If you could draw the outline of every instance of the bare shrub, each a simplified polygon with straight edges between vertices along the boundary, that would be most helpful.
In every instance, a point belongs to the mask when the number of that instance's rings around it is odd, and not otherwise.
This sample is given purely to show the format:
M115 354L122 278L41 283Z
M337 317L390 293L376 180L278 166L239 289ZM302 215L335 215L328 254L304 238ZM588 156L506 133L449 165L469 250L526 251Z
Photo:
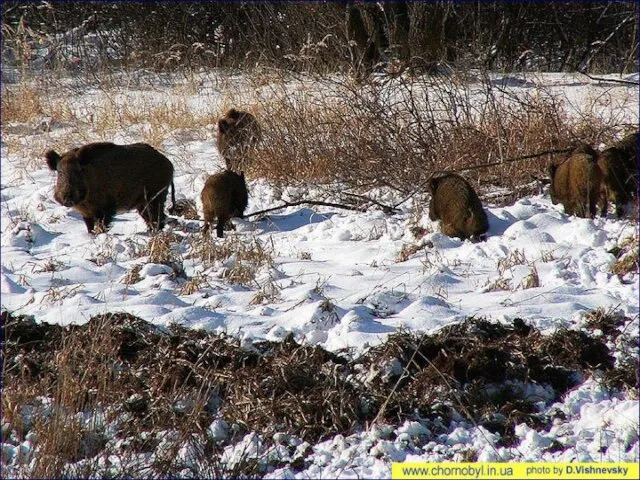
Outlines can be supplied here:
M547 176L546 166L556 158L543 152L567 149L579 141L596 142L611 139L617 127L615 120L596 115L575 117L566 103L541 87L518 95L497 89L489 78L483 79L477 89L466 81L453 76L449 78L398 78L360 84L313 78L316 87L304 90L289 89L285 83L269 85L269 95L262 95L256 108L258 116L269 119L263 130L264 141L256 147L256 158L248 173L253 177L262 177L279 184L314 183L325 187L335 181L361 192L372 187L387 187L406 195L425 190L424 183L432 172L469 170L465 175L473 182L513 189ZM515 162L510 159L541 152L538 157ZM498 163L488 168L481 166L487 163Z

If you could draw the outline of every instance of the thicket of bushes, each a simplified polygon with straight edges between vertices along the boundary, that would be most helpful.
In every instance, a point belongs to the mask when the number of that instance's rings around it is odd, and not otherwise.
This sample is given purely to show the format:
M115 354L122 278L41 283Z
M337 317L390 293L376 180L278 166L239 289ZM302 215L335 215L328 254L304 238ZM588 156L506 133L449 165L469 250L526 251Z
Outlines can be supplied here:
M3 61L21 65L32 61L41 54L40 62L50 66L76 66L84 62L96 62L95 52L102 66L139 66L163 69L200 66L251 67L259 65L313 72L342 71L364 74L383 68L400 71L409 66L421 72L432 70L437 62L507 71L520 69L607 71L628 72L638 70L638 6L636 2L452 2L164 2L158 3L124 2L10 2L2 2L2 41ZM82 34L93 32L91 45L82 42ZM44 36L58 34L55 42Z

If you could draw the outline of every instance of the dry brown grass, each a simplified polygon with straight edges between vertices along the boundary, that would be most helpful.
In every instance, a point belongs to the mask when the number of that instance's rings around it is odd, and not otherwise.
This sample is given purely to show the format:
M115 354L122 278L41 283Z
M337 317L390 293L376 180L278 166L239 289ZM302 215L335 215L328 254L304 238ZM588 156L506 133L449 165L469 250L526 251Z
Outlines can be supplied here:
M164 141L170 138L174 132L188 130L195 139L204 139L208 136L205 127L212 122L211 114L195 113L188 105L185 97L179 98L171 97L163 103L142 99L133 98L129 100L116 99L115 92L106 92L102 101L91 118L91 126L98 135L105 136L135 126L140 127L140 134L143 141L157 148L161 148Z
M410 244L406 243L408 244L403 244L400 250L397 254L395 259L397 263L407 262L411 256L425 248L424 245L418 244Z
M260 287L256 279L259 273L274 265L272 248L262 243L257 237L243 238L233 235L228 235L222 240L215 238L210 235L203 235L199 234L189 237L189 250L185 258L198 258L206 268L216 265L225 266L221 271L222 278L233 284L255 287Z
M160 232L154 235L149 241L144 252L148 256L148 263L161 264L171 267L176 277L184 277L183 263L178 246L183 238L172 232Z
M120 282L126 285L131 285L137 283L141 280L140 272L142 268L142 265L138 264L133 266L130 270L129 269L123 277Z
M540 287L540 282L539 275L534 263L530 268L530 273L522 280L521 286L523 289L536 288Z
M45 112L40 96L36 87L23 82L18 88L8 88L4 85L2 86L1 109L3 131L9 122L16 122L25 123L42 116Z
M25 169L43 168L43 152L51 148L61 152L83 144L98 141L111 141L126 130L136 138L160 149L166 140L205 140L212 135L211 126L217 118L212 109L192 109L188 103L189 97L184 94L184 84L162 90L161 95L150 96L145 92L130 91L121 85L101 85L86 105L69 102L69 98L75 98L79 92L63 83L57 85L46 79L26 79L19 85L2 86L2 119L3 139L12 153L23 158ZM56 130L61 127L68 128L62 138Z
M616 255L616 260L611 269L611 272L615 275L624 276L630 273L637 273L640 271L639 256L639 240L638 236L633 236L625 239L613 250Z
M199 292L204 286L208 287L210 286L207 280L207 276L201 273L198 273L193 277L187 280L183 285L180 291L180 295L190 295Z
M67 98L78 93L66 87L29 82L3 89L2 108L3 122L35 122L48 117L44 132L25 142L11 134L6 140L8 147L24 158L28 168L42 167L42 153L49 148L64 150L85 143L101 140L110 141L125 129L160 150L167 140L210 139L214 136L216 118L229 107L242 108L254 114L262 124L264 137L247 172L249 178L265 178L277 184L311 184L326 187L337 182L360 194L374 186L388 187L405 195L424 192L423 181L435 171L460 169L552 149L566 148L579 140L593 143L610 142L623 127L615 115L604 118L597 103L576 115L572 105L541 87L532 89L518 97L491 84L487 77L474 92L464 78L452 77L399 78L356 84L348 80L306 77L299 80L312 85L301 89L281 71L251 73L238 86L229 80L220 84L221 92L208 108L195 110L188 102L189 96L200 91L195 79L162 89L159 95L149 95L106 83L99 89L90 108L70 107ZM547 177L546 165L562 156L546 155L538 158L469 171L463 174L479 187L501 186L515 193L505 201L526 193L516 188ZM74 127L63 138L45 130L58 121ZM171 159L178 165L190 171L189 153Z
M265 126L263 142L257 148L256 159L249 171L250 176L266 178L276 183L289 184L342 182L352 189L362 191L373 186L389 187L404 194L423 190L422 183L433 171L457 170L553 149L566 149L579 140L594 143L610 141L621 127L614 118L607 119L596 112L575 116L571 105L540 87L517 98L507 93L497 93L488 80L479 88L485 98L477 99L466 84L452 80L417 79L414 83L400 79L387 83L356 85L318 80L325 94L288 89L283 85L272 87L269 95L262 98L255 113ZM544 155L537 158L467 171L464 175L480 185L505 187L511 189L545 178L548 163L564 157L556 155Z

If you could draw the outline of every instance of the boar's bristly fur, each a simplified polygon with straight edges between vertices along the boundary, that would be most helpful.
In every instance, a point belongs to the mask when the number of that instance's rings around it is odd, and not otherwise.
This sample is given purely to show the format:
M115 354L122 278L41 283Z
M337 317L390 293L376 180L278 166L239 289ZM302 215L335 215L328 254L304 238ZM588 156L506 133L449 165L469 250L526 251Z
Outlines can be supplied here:
M249 165L256 145L261 140L262 132L259 123L253 115L247 112L231 108L218 120L217 129L217 144L218 150L225 160L226 168L233 171L238 172L245 170Z
M601 173L596 162L597 153L590 147L580 146L573 151L568 158L558 165L550 165L549 172L551 181L550 188L550 194L553 204L562 203L566 214L587 218L585 217L595 217L597 204L600 195Z
M476 240L482 239L488 229L488 218L476 193L467 180L457 174L448 173L432 177L428 185L432 196L429 211L429 219L441 221L441 231L448 236Z
M172 190L172 199L175 203L175 194L173 182L173 165L167 158L148 144L140 143L128 145L121 145L106 142L88 144L82 147L72 149L60 155L51 149L45 153L45 159L50 169L58 172L54 195L55 200L65 206L75 209L82 217L89 232L106 230L116 213L136 209L151 230L161 230L165 222L164 203L170 186Z
M203 206L204 220L204 226L203 233L207 234L212 224L217 217L216 233L219 238L223 238L223 233L224 225L233 217L243 218L244 212L248 203L248 194L245 180L244 173L239 174L229 170L228 170L209 176L201 193L201 198Z

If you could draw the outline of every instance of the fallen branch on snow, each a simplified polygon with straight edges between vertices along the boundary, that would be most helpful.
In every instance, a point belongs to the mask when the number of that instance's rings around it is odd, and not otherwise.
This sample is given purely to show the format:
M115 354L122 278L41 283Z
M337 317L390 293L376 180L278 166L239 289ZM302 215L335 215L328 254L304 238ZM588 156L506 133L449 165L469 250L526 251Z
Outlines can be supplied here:
M356 211L363 211L367 210L363 207L358 207L347 205L329 202L309 200L300 200L302 201L290 202L285 202L284 204L274 207L244 215L244 219L245 218L256 216L294 206L305 205L303 204L312 205L325 206L349 210Z

